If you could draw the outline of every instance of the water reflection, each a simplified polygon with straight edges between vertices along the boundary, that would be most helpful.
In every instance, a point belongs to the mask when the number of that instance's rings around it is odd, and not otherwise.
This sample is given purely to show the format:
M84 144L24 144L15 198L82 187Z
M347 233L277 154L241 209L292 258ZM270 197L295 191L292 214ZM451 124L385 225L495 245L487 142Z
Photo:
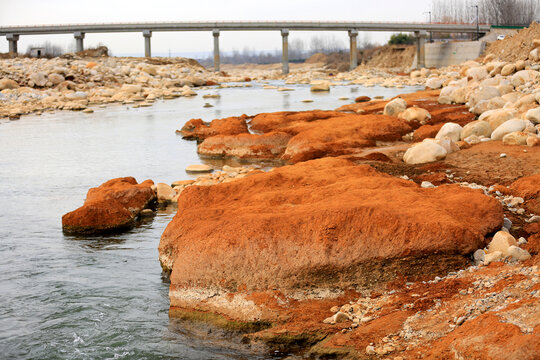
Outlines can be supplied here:
M282 99L282 105L283 109L290 109L291 105L290 100L290 94L288 93L284 93Z

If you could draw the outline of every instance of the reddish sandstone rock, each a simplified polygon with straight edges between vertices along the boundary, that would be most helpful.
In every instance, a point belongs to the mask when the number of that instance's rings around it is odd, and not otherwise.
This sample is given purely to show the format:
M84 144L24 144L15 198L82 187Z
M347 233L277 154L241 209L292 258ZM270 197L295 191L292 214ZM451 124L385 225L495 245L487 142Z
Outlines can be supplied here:
M510 189L514 196L518 196L527 199L532 199L540 195L540 173L534 175L523 177L517 180L510 185Z
M260 132L281 131L281 128L285 127L289 127L296 124L342 116L346 115L345 113L333 111L329 111L313 110L314 111L291 112L262 113L257 115L250 121L251 129L254 131Z
M411 125L404 120L382 115L364 115L348 114L343 116L302 123L283 128L281 130L295 135L288 143L283 159L292 163L328 156L337 156L349 154L353 154L363 148L372 146L376 146L376 141L392 141L401 140L402 136L412 131Z
M412 182L379 173L367 165L356 166L348 160L326 158L284 167L233 182L209 187L194 186L185 189L179 199L179 211L162 236L159 247L160 260L164 269L172 272L170 294L171 308L192 308L220 313L241 320L274 319L279 316L279 309L270 308L248 296L251 291L265 292L276 288L285 296L296 296L301 299L310 288L319 290L365 286L394 279L397 274L409 276L439 273L462 266L469 260L464 256L486 245L485 235L501 227L503 215L501 205L494 199L483 195L481 191L449 185L424 190Z
M540 214L540 174L533 174L535 175L526 176L519 179L514 182L510 185L510 190L513 195L521 197L525 199L525 205L526 209L535 214Z
M88 235L125 230L134 226L136 218L142 210L149 206L156 198L156 194L152 189L153 181L147 180L139 185L133 177L126 177L113 179L108 181L96 188L93 188L88 191L87 197L83 206L73 211L66 214L62 217L62 223L63 231L68 234L84 234Z
M285 151L286 147L291 135L280 132L272 132L270 133L261 135L249 134L244 134L227 136L225 135L213 136L206 139L198 146L198 153L202 155L213 157L230 157L245 158L268 159L275 159L281 157Z
M444 124L440 123L441 124L431 125L424 125L415 130L413 134L413 138L414 142L419 142L427 138L435 138L435 137Z
M495 314L483 314L472 320L466 322L454 332L430 345L429 348L420 350L424 359L446 359L455 358L458 353L460 358L467 359L490 360L517 359L524 360L537 360L540 353L540 325L536 325L532 333L523 332L520 327L510 323L506 323L504 313L513 311L508 308ZM525 323L538 323L538 313L540 307L537 302L527 305L530 309L526 317L521 320Z
M181 134L183 138L188 139L203 140L209 137L219 135L231 135L244 134L248 133L246 121L247 115L243 115L239 117L232 117L221 119L216 119L210 122L209 124L204 122L200 119L191 119L183 126L181 130L177 130L177 133Z

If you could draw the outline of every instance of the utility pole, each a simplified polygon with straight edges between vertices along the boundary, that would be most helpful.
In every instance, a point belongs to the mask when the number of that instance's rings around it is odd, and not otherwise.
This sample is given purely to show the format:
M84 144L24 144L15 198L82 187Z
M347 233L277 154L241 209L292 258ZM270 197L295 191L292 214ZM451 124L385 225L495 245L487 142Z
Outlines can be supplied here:
M429 23L431 26L432 21L431 16L432 12L431 11L428 11L423 13L424 14L429 14ZM430 35L429 42L431 43L433 42L432 33L430 30Z
M476 7L476 25L477 29L476 36L476 41L480 40L479 39L479 8L478 3L477 5L473 5L472 7Z

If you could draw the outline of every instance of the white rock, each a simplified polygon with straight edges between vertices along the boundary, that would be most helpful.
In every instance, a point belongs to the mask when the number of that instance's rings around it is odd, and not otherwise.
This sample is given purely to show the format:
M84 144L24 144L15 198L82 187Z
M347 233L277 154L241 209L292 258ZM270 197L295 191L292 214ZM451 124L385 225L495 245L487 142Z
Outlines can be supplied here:
M466 138L462 140L471 145L473 145L477 144L481 142L481 140L478 136L474 135L471 135Z
M497 251L500 251L504 257L509 256L509 247L513 245L517 245L517 241L512 235L507 232L503 231L498 231L493 238L488 246L487 251L488 255Z
M471 135L489 137L491 136L492 131L491 127L487 121L480 120L476 120L465 125L462 130L460 135L460 139L463 140L471 136Z
M539 107L532 109L528 110L524 118L530 121L534 124L540 124L540 107Z
M427 181L423 181L421 184L421 187L424 188L435 188L435 187L431 182Z
M526 128L527 124L526 120L516 119L512 119L505 122L499 126L492 132L491 137L492 140L501 140L507 134L517 131L522 131Z
M127 93L136 94L134 93L139 93L142 89L141 85L129 84L125 84L121 87L120 91Z
M503 258L503 253L500 251L494 251L494 252L486 254L483 262L485 266L491 263L492 262L498 261Z
M460 139L461 133L463 129L459 124L448 122L443 125L437 134L435 138L436 139L440 139L446 137L454 141L459 141Z
M486 254L484 250L483 249L479 249L474 252L473 257L476 263L484 262Z
M538 72L533 70L523 70L516 72L511 78L511 83L514 87L518 87L534 79L538 76Z
M529 136L529 133L524 132L520 131L516 131L507 134L503 136L502 141L504 145L527 145L527 140Z
M498 109L494 110L489 110L481 114L478 120L483 120L488 122L492 130L494 130L498 127L503 123L507 121L516 117L516 113L514 109Z
M398 115L398 118L403 119L409 122L414 121L416 121L423 125L427 123L431 118L431 116L429 112L425 109L416 107L410 107Z
M466 75L469 79L477 81L480 81L488 77L489 75L485 67L483 66L476 66L478 67L473 67L469 69L466 71Z
M446 150L447 154L449 154L460 150L459 146L452 140L447 137L444 137L440 139L436 139L436 142Z
M159 202L167 202L172 200L176 194L176 193L173 188L169 185L164 183L158 183L156 186L157 197Z
M507 256L509 256L516 260L520 261L524 261L529 259L531 256L528 251L525 250L518 247L518 246L513 245L508 247Z
M415 144L406 151L403 157L404 162L408 164L418 164L432 162L444 159L447 155L447 151L440 145L432 139L425 139L423 142Z
M29 77L32 82L37 86L41 87L45 86L48 81L45 74L41 72L34 72L36 73L31 73Z
M426 87L432 89L437 89L441 88L444 82L444 79L438 78L429 78L426 82Z
M384 110L384 115L395 116L396 116L400 113L406 110L407 106L407 104L405 100L401 98L396 98L385 105Z

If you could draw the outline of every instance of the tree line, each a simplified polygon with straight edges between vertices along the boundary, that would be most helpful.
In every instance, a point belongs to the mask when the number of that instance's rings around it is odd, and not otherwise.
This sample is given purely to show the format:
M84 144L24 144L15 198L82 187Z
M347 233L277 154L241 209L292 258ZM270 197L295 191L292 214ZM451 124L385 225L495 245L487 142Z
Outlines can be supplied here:
M303 62L314 54L319 53L328 54L349 52L349 44L333 35L319 36L313 36L307 41L298 38L294 39L289 42L289 61L294 62ZM233 64L255 63L258 64L269 64L281 62L282 56L282 49L270 51L258 51L253 48L246 47L241 51L234 49L229 52L220 52L220 59L222 63ZM358 42L357 46L359 50L368 49L378 46L370 40L369 34L365 34ZM199 61L205 66L213 64L213 54L212 53L206 58Z
M522 26L529 26L532 22L540 20L540 0L433 0L432 5L433 22L446 23L475 23L477 11L476 6L478 6L478 22L494 25L511 26L509 25Z

